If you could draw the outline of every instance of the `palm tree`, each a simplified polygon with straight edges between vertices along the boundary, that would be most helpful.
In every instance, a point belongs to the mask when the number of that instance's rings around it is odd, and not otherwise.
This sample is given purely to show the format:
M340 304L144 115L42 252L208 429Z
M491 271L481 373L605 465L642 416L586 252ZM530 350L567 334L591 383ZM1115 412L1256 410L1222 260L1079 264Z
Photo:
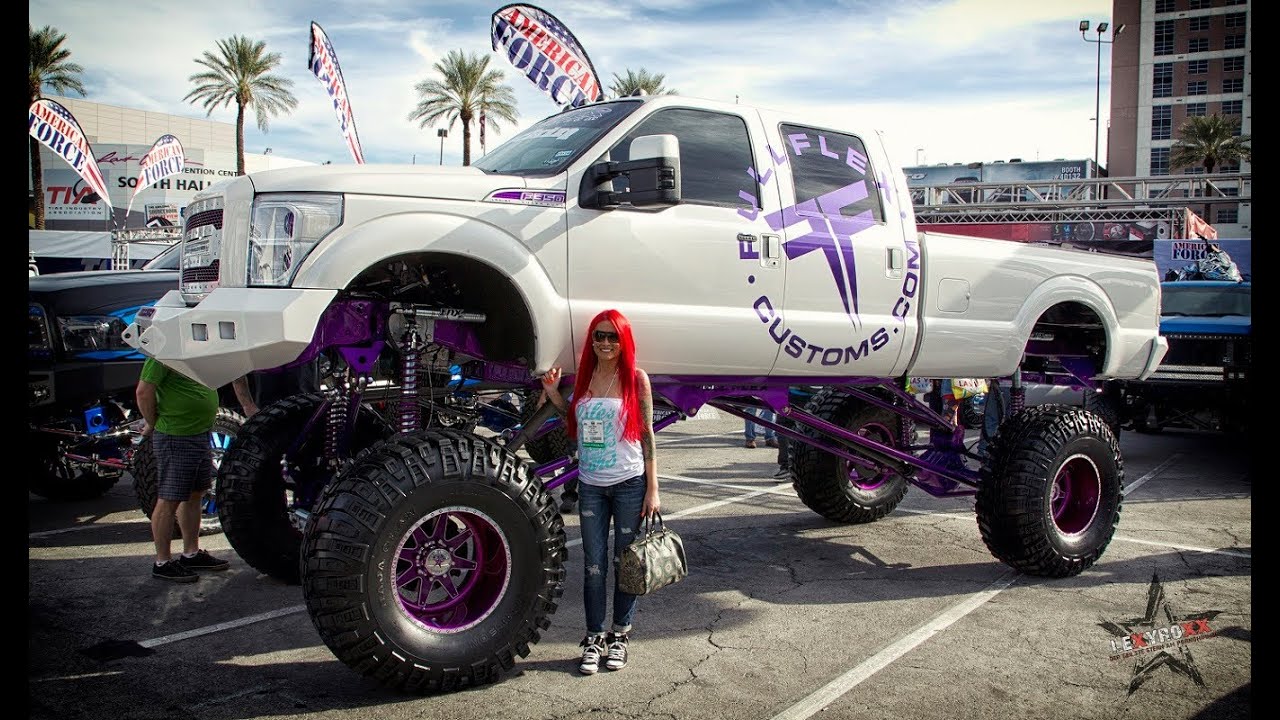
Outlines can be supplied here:
M246 107L251 106L255 109L257 127L265 133L268 129L268 117L294 110L298 102L289 90L293 81L270 73L281 63L279 53L266 53L264 42L237 35L217 42L219 54L207 51L194 61L208 70L191 75L189 80L197 86L183 98L187 101L203 104L209 116L215 108L228 106L233 102L237 105L236 132L237 175L245 175L244 146L244 121Z
M1190 168L1198 165L1205 167L1205 172L1210 174L1220 165L1237 163L1251 160L1250 135L1236 135L1241 122L1233 117L1215 115L1189 117L1179 130L1179 138L1172 146L1170 165L1174 168Z
M1204 167L1206 174L1212 174L1216 166L1251 160L1250 135L1236 135L1240 124L1238 118L1215 115L1189 117L1179 130L1179 137L1172 146L1170 164L1172 168L1190 168L1198 165ZM1211 219L1211 204L1205 204L1200 214L1207 220ZM1216 194L1212 183L1206 183L1205 196Z
M85 96L85 89L79 77L83 70L82 66L69 61L70 51L61 46L67 37L51 26L46 26L37 31L29 24L29 106L41 97L41 89L46 86L63 95L69 90ZM29 137L31 176L35 201L34 216L35 229L43 230L45 226L45 215L43 173L39 142L33 137Z
M515 123L518 116L515 97L511 87L504 84L502 71L488 69L490 58L473 52L465 56L461 50L451 50L444 59L433 66L441 79L428 79L416 83L414 89L421 99L407 119L419 121L419 127L423 129L442 120L450 131L456 121L461 121L463 130L463 166L470 165L471 122L484 114L488 131L500 131L499 120Z
M614 73L614 79L609 88L614 97L624 97L629 96L641 89L646 95L675 94L677 90L667 89L662 85L666 75L661 73L651 74L642 66L638 71L634 72L628 68L624 78Z

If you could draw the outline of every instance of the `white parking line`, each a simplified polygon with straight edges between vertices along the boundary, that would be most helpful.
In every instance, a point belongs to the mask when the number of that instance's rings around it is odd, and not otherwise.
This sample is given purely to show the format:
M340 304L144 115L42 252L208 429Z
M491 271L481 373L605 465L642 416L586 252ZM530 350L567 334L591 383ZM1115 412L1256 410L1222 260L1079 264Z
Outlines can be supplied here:
M213 633L224 630L237 628L259 622L306 611L306 605L296 605L239 619L149 640L141 641L137 644L145 648L151 648Z
M1121 492L1122 496L1126 496L1135 490L1140 486L1157 475L1167 466L1181 458L1181 454L1176 453L1165 461L1135 481L1124 488Z
M1132 543L1199 553L1227 555L1227 556L1251 559L1251 553L1237 550L1219 549L1215 549L1184 545L1143 540L1124 536L1116 535L1113 539Z
M105 527L116 525L135 524L145 524L149 525L149 521L145 518L137 519L120 520L105 522L93 522L57 529L44 531L40 531L29 533L29 539L33 539L47 537L70 532L92 529L101 529Z
M986 603L1012 584L1018 576L1012 571L1006 571L986 588L947 609L916 630L903 637L792 706L774 716L773 720L803 720L823 711L832 703L877 672Z

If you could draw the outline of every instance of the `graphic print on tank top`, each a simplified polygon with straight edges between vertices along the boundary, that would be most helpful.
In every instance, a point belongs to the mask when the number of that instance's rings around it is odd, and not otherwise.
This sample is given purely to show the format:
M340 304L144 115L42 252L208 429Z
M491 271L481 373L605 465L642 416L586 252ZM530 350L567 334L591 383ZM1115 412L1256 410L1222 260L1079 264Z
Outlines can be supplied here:
M606 471L616 466L618 462L619 417L622 401L618 398L588 398L579 405L577 412L580 427L579 450L579 470L591 473Z

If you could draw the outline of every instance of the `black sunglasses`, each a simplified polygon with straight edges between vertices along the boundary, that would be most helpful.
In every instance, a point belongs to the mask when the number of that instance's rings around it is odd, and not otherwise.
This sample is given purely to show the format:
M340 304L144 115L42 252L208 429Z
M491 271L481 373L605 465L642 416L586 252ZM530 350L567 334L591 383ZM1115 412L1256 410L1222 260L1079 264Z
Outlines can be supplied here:
M612 332L597 330L593 332L593 340L598 343L605 342L613 343L615 344L619 342L619 334L616 332Z

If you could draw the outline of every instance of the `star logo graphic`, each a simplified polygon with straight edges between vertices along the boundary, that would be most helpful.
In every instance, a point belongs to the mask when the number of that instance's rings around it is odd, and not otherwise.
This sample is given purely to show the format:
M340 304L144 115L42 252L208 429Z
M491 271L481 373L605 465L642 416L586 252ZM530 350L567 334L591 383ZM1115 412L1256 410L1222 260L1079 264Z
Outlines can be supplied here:
M868 195L867 183L862 179L822 195L765 216L770 228L776 231L801 223L807 223L809 231L784 243L788 259L795 259L816 250L821 250L825 256L845 311L855 327L862 325L859 319L856 270L852 236L876 224L871 210L845 217L841 212L844 208L866 199Z
M1204 680L1186 643L1211 636L1214 632L1208 623L1223 611L1215 610L1178 615L1169 603L1157 574L1153 574L1148 590L1147 606L1144 616L1118 621L1103 620L1097 624L1113 635L1112 648L1124 653L1118 657L1136 656L1127 695L1132 694L1162 667L1168 667L1173 673L1184 675L1197 685L1205 686Z

